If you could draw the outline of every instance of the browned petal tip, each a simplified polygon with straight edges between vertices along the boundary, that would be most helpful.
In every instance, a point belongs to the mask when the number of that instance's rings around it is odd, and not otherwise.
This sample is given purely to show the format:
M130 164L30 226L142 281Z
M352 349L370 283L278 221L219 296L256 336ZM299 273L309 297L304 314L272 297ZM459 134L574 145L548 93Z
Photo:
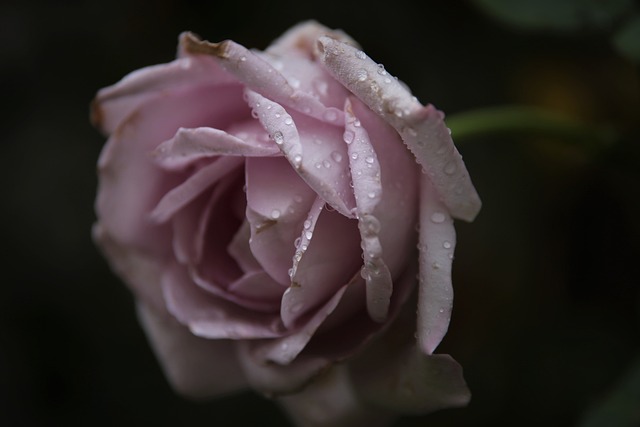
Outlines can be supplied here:
M103 131L104 114L101 106L97 99L93 99L90 104L90 110L89 114L90 116L90 121L93 126L101 131Z
M227 52L228 41L224 41L219 43L213 43L202 40L196 35L190 32L186 32L181 35L181 43L184 47L185 51L192 54L204 54L226 59L228 57Z

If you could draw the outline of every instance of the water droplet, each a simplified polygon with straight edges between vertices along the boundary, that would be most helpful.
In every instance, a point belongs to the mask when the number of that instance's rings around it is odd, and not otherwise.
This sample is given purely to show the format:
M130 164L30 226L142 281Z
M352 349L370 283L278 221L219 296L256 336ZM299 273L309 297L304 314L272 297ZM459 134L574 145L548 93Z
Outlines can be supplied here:
M355 137L355 136L354 132L348 130L344 132L343 136L343 140L344 140L346 144L351 144L353 141Z
M447 128L448 134L451 135L452 133L451 129L449 128Z
M319 94L323 96L326 96L328 92L328 83L325 81L321 79L315 79L312 84L315 89L318 93Z
M366 236L372 236L378 234L380 230L380 222L374 216L366 214L368 215L363 215L360 221L363 231Z
M323 115L324 119L330 122L334 122L337 118L337 113L333 110L330 109L330 110L325 111Z
M320 169L322 166L323 165L319 162L316 162L314 165L316 169Z
M240 59L241 62L244 62L248 59L244 56L241 56Z
M439 313L444 313L445 309L444 311L444 308L440 308L442 309L439 309Z
M331 154L332 159L336 162L339 163L341 162L343 158L342 154L337 151L333 151Z
M256 119L259 117L259 114L257 110L252 110L251 112L251 116Z
M356 118L353 122L353 126L356 127L360 127L361 125L361 124L360 120Z
M387 73L383 64L378 64L377 66L378 68L377 73L384 76L384 75L388 74Z
M431 215L431 221L435 223L440 223L444 222L446 218L444 214L440 212L436 212Z
M354 160L357 160L358 158L358 153L355 153L355 152L351 154L351 158Z
M449 241L444 241L443 243L443 247L446 249L450 249L452 245L451 244Z
M285 124L287 125L291 125L293 122L292 118L288 116L287 116L284 121Z
M434 270L437 270L441 267L439 263L435 262L432 266Z
M330 168L332 163L327 160L323 160L323 162L322 163L325 168Z
M289 85L295 89L299 88L300 86L300 81L292 77L289 77L288 79Z
M278 219L280 217L281 213L278 209L273 209L271 213L271 217L274 219Z
M448 175L451 175L455 173L457 169L457 165L452 161L446 164L444 168L444 172Z
M272 105L271 104L267 104L266 108L267 110L271 110L272 109Z
M366 70L364 69L358 69L356 72L356 79L361 82L365 81L368 77L368 74Z
M368 195L369 198L371 199L375 198L375 192L369 192Z
M281 116L281 114L279 113L275 113L275 117L278 118L282 117Z
M369 164L373 164L374 162L374 158L372 156L368 156L365 158L365 162Z
M290 278L293 278L295 272L293 268L289 268L291 269L288 269L288 274Z
M417 131L413 128L408 128L407 131L408 132L410 136L415 137L417 136Z
M297 237L294 242L294 247L297 249L300 245L301 241L301 237Z
M300 154L296 154L293 158L293 162L296 167L298 167L300 166L302 161L302 157Z
M312 238L313 234L311 231L307 230L308 231L305 231L304 235L306 239L310 240Z
M277 131L273 133L273 139L277 145L279 145L283 144L284 140L284 137L282 133L283 132Z
M355 55L358 59L362 59L361 60L366 58L366 54L362 51L361 50L357 50L355 53Z
M312 225L311 221L307 219L307 220L304 221L303 226L305 230L308 230L311 226Z

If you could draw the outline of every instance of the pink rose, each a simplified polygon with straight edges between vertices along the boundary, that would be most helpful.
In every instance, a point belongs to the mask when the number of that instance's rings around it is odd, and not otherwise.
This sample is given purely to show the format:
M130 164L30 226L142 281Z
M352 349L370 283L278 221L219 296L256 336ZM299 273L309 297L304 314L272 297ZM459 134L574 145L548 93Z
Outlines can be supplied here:
M100 158L95 239L116 272L127 282L137 297L141 321L172 385L183 394L202 398L250 387L278 398L300 425L339 425L368 417L384 422L377 414L391 410L420 413L448 406L464 405L470 398L459 365L447 355L431 355L447 331L452 307L451 270L455 240L452 217L472 221L481 204L443 120L443 114L430 105L423 107L405 86L365 55L347 35L309 21L291 29L264 51L251 51L231 41L213 44L186 33L181 35L177 60L135 71L116 84L99 91L91 112L95 124L110 136Z

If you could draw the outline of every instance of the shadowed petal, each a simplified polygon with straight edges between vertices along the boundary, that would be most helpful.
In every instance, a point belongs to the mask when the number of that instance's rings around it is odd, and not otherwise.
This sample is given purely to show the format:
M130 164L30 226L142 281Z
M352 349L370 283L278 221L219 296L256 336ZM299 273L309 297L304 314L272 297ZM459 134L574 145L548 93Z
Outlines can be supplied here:
M356 48L328 37L319 37L319 47L322 52L321 60L333 76L342 83L375 112L381 116L399 132L403 140L424 169L430 176L438 193L453 216L471 222L480 210L481 203L462 160L443 121L443 114L430 105L423 107L403 85Z
M208 340L194 336L188 329L167 315L160 315L140 302L137 307L140 321L171 385L180 394L194 398L209 398L233 393L244 389L247 385L243 372L238 362L234 342L227 340Z
M250 272L262 270L261 266L255 258L251 250L249 242L251 235L251 228L249 222L245 219L241 226L236 233L233 238L227 249L228 253L232 256L240 268L245 272Z
M419 237L420 259L420 278L418 304L417 337L420 348L429 355L433 352L447 332L453 306L452 267L453 255L456 242L456 236L453 221L427 177L423 176L421 181L420 204L420 230Z
M271 43L266 52L284 56L292 55L293 51L312 58L316 58L319 54L317 43L318 38L324 35L358 47L357 42L341 30L333 30L315 21L311 20L302 22L292 27Z
M351 427L355 426L382 427L390 425L396 417L391 412L365 404L356 396L350 383L350 379L345 367L336 365L329 371L319 376L301 392L293 395L280 397L278 400L287 412L297 427Z

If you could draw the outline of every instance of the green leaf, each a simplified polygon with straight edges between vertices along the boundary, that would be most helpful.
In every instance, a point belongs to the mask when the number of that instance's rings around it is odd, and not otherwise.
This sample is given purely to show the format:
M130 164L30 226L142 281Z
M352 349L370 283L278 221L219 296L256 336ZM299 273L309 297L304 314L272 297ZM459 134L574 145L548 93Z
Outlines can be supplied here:
M620 28L613 37L613 44L620 53L629 59L635 62L640 62L640 15L635 15Z
M606 1L598 0L473 0L476 4L488 14L508 24L525 29L536 30L548 30L571 31L583 29L606 28L615 20L633 7L633 0L610 0Z
M640 423L640 359L636 361L609 396L608 396L598 405L588 412L579 427L637 427Z

